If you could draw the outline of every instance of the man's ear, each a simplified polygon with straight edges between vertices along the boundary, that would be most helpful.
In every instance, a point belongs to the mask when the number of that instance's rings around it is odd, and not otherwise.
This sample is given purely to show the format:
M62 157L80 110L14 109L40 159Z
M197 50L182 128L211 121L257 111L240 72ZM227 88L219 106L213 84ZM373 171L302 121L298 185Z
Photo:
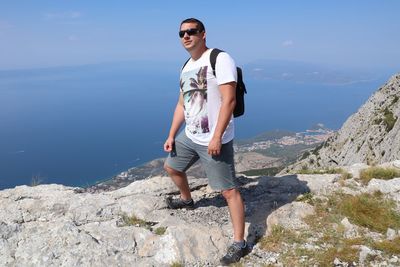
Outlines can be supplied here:
M206 32L204 30L202 39L205 40L206 40Z

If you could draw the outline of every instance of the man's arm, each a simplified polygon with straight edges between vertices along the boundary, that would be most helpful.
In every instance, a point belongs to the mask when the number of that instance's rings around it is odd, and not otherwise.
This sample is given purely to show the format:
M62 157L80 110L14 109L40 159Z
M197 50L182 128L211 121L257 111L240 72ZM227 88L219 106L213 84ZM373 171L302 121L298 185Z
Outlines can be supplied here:
M213 136L209 144L208 149L208 154L213 155L219 155L221 150L222 142L222 137L231 119L233 111L235 107L236 103L236 82L230 82L218 86L221 94L222 100L221 107L219 112L218 119L215 131Z
M164 145L164 150L167 152L171 152L172 150L176 135L181 126L184 121L184 115L183 96L181 92L180 94L179 99L177 104L175 110L168 137Z

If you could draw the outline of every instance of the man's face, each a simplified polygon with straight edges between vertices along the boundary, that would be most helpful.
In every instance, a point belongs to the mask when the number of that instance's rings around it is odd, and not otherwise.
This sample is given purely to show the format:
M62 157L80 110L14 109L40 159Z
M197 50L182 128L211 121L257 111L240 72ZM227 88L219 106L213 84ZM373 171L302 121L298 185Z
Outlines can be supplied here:
M185 49L189 51L190 51L201 45L205 43L205 32L201 32L189 31L192 30L197 30L197 23L185 23L181 25L180 31L184 31L184 34L181 38L181 42Z

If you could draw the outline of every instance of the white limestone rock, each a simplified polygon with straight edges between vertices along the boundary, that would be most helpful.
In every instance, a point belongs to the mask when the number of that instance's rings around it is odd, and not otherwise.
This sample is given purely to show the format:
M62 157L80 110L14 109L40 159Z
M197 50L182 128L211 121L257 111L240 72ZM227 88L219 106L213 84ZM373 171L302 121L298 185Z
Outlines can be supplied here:
M386 238L389 240L393 240L397 237L396 232L394 229L388 228L386 234Z
M359 178L360 176L360 172L364 169L368 168L369 166L367 164L363 163L356 163L349 166L344 166L343 169L352 175L353 178Z
M345 229L344 237L349 238L349 239L358 237L359 235L358 227L350 223L350 222L346 216L341 222L341 223Z
M314 207L309 204L300 202L291 202L293 203L287 204L272 212L268 217L266 222L267 224L267 233L271 233L274 225L279 225L287 229L296 230L303 229L307 229L308 226L303 220L306 216L314 214Z
M389 179L391 180L374 179L370 180L367 186L367 191L371 193L376 192L374 191L379 191L389 196L394 200L399 203L400 203L400 178Z
M316 195L325 195L329 194L333 191L339 187L339 185L335 183L339 180L341 174L323 174L317 175L313 174L309 175L299 174L297 176L300 181L304 181L312 193Z

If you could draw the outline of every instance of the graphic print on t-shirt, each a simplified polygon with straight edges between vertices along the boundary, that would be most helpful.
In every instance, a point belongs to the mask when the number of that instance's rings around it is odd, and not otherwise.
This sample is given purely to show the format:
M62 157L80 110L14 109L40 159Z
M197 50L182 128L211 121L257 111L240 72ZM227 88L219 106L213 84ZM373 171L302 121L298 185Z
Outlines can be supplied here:
M184 100L184 107L186 126L190 133L194 134L207 133L210 131L209 128L207 106L207 70L208 66L204 66L197 69L192 70L181 74L180 85Z

